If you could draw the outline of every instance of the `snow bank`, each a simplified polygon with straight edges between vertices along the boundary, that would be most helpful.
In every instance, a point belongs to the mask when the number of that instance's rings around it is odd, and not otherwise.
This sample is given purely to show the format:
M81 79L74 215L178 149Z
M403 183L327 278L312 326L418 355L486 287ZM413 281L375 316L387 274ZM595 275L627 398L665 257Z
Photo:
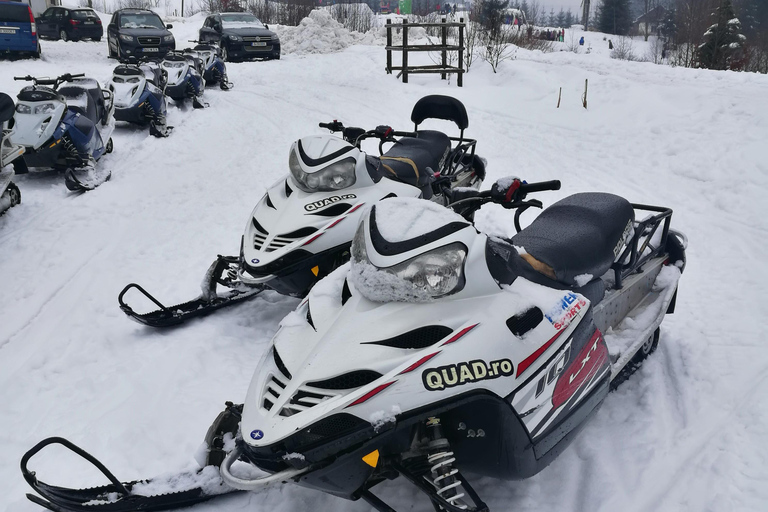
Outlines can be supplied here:
M334 20L329 12L324 10L313 10L308 17L304 18L297 27L283 26L275 26L274 28L280 38L282 53L307 54L318 54L338 52L354 44L373 44L374 38L373 34L364 34L349 31L340 23Z

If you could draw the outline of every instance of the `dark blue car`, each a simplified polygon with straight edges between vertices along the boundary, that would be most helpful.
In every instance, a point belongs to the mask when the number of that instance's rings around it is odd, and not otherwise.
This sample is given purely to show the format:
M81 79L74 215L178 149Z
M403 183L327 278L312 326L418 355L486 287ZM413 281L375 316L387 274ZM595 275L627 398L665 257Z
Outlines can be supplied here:
M0 55L29 53L35 58L39 58L41 52L34 15L29 5L23 3L0 0Z

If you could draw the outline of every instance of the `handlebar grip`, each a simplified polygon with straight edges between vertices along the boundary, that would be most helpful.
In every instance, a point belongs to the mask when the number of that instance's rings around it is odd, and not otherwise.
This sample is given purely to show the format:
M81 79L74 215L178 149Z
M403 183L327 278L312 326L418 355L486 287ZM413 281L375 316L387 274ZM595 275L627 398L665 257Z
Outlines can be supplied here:
M521 184L518 190L521 192L526 194L536 192L554 190L559 190L561 187L561 182L558 180L553 180L551 181L540 182L525 184Z
M34 78L28 75L23 77L19 76L14 77L14 80L17 81L28 81L33 79Z
M323 122L319 123L319 127L321 128L332 129L332 125L329 123L321 123Z

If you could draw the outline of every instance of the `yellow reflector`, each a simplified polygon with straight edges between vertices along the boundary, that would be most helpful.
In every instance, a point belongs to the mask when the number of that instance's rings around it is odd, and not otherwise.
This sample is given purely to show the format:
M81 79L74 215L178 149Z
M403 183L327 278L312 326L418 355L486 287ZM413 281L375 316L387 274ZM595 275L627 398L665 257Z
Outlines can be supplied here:
M316 276L318 276L319 270L319 266L316 266L311 269L312 273Z
M378 462L379 457L379 453L378 450L376 450L372 452L363 457L362 459L365 463L374 468L375 468Z

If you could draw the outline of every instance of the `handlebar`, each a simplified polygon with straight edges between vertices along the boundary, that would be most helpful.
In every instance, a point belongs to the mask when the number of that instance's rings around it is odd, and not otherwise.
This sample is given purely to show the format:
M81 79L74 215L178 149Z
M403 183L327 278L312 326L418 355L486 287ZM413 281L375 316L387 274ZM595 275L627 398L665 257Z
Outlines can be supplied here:
M552 181L538 182L529 184L525 183L521 184L518 190L522 193L525 194L536 192L555 190L559 190L561 187L561 182L558 180L550 180Z
M45 77L40 78L29 75L22 77L14 77L14 80L19 81L33 81L37 85L52 85L55 87L64 82L69 81L75 78L85 77L84 73L75 74L71 74L67 73L53 79Z

